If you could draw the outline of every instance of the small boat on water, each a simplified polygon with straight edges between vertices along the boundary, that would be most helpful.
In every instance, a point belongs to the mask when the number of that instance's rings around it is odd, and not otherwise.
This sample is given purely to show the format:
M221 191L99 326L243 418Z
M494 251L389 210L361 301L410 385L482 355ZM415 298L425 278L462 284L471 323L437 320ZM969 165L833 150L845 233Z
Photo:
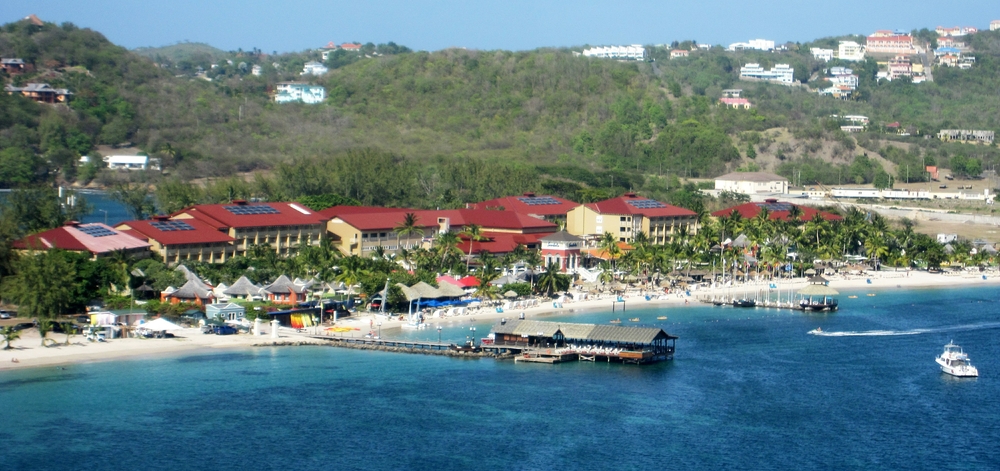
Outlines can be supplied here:
M620 318L615 318L617 319L610 320L610 323L615 324L621 324L622 322Z
M806 333L814 335L822 334L823 332L821 328L822 327L818 327Z
M868 293L867 296L872 297L876 296L876 294L874 293Z
M847 297L851 299L855 299L859 296L854 295L850 295L850 296Z
M978 369L971 364L968 355L963 351L961 347L951 341L944 347L944 351L936 358L936 362L940 365L942 372L958 377L978 377Z
M756 307L757 302L753 300L743 299L738 300L734 300L732 303L733 307L742 307L747 308L752 307Z
M666 316L658 316L657 319L660 320L666 320L669 318Z
M629 321L632 322L640 322L640 318L629 318Z

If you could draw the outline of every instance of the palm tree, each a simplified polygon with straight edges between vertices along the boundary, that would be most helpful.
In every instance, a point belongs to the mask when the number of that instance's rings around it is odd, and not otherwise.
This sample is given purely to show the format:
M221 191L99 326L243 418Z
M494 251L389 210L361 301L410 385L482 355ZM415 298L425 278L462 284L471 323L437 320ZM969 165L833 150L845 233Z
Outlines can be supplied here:
M602 236L599 242L599 247L609 258L612 262L612 266L616 268L615 260L621 255L621 249L618 245L618 242L610 232L605 232Z
M6 326L0 329L0 334L4 339L6 343L4 350L8 350L13 348L10 344L11 342L20 338L22 332L15 330L13 326Z
M339 265L340 273L334 280L344 283L348 288L348 294L353 294L353 286L357 285L362 277L369 275L367 268L367 261L359 257L353 255L342 259Z
M453 254L461 240L458 235L450 231L448 232L439 232L435 238L434 245L441 258L441 266L442 268L446 266L446 261L448 256Z
M545 292L547 296L551 297L554 292L563 291L569 289L571 282L570 277L559 273L561 268L558 263L550 262L545 271L540 275L536 289Z
M482 235L482 226L475 224L468 224L465 228L459 235L469 238L470 244L469 252L466 261L466 267L467 271L470 263L473 251L473 246L475 242L487 240L487 238Z
M402 222L393 229L397 236L397 250L400 250L400 237L407 236L423 233L422 229L418 225L418 217L413 213L406 213Z

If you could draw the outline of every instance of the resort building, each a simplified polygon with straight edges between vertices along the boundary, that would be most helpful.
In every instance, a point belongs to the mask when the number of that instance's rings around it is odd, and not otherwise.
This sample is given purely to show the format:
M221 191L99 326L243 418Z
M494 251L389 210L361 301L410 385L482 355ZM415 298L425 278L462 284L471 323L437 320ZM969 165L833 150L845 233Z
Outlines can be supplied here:
M834 49L811 48L810 51L812 55L815 59L820 60L826 62L834 58Z
M110 156L104 156L103 159L109 169L122 170L160 170L160 166L159 159L151 158L147 156L115 155Z
M852 69L843 67L833 67L828 70L828 80L835 86L843 85L849 87L851 91L856 89L859 83L859 76L854 74Z
M281 82L276 85L275 103L290 103L299 102L307 104L315 104L322 103L326 97L325 87L313 85L300 82Z
M879 31L867 37L866 52L870 54L912 54L916 52L913 45L913 37L907 34L897 34L886 31Z
M318 246L326 231L327 218L299 203L288 202L252 203L242 200L235 200L229 204L198 205L183 209L171 215L170 220L181 221L198 220L234 239L234 255L245 255L251 246L268 244L278 255L287 255L302 246Z
M437 210L411 210L394 208L351 207L339 206L320 211L324 216L328 217L327 230L333 244L346 255L366 255L379 246L388 253L397 253L401 249L411 249L424 246L430 246L436 234L446 232L462 233L470 225L480 226L482 241L472 241L463 235L459 247L464 253L486 251L492 253L509 253L519 244L532 248L538 248L539 239L558 230L558 226L551 222L525 214L515 212L481 209ZM415 216L415 234L398 235L395 229L402 226L409 212Z
M467 209L478 209L511 211L524 214L558 224L565 223L567 212L578 206L578 203L563 198L547 195L537 195L532 192L526 192L520 196L510 196L467 205Z
M210 263L222 263L235 254L234 238L212 226L196 219L172 220L165 216L157 216L149 220L136 220L119 223L115 229L148 243L150 249L166 264L181 263L188 260Z
M720 105L724 106L728 108L739 109L750 109L752 106L751 102L747 99L743 98L735 98L723 97L719 99Z
M960 56L961 54L961 50L955 47L951 47L941 46L934 50L934 56L936 57L947 56L945 55Z
M746 50L750 50L773 51L775 48L775 43L773 40L757 39L746 42L739 42L731 44L727 47L727 51L733 52Z
M740 71L740 80L758 80L771 82L786 85L790 85L794 83L794 68L787 64L777 64L769 70L765 70L759 63L749 63L742 67Z
M637 44L627 46L617 46L597 47L586 49L581 54L586 57L615 59L626 60L645 60L646 56L646 52L644 46Z
M682 49L675 49L670 51L670 58L672 59L689 57L690 51Z
M262 67L259 65L253 65L251 69L251 74L255 76L261 76L263 71Z
M967 130L945 129L938 132L938 138L943 141L956 141L966 143L984 144L988 145L994 143L994 131L980 130Z
M46 83L29 83L24 87L18 87L8 84L3 88L9 95L20 94L32 100L40 103L57 104L68 103L70 96L74 94L67 89L57 89L53 88Z
M559 232L546 236L540 239L541 245L541 255L543 260L543 264L547 266L551 263L555 263L559 265L562 272L570 272L574 271L581 266L581 251L584 244L584 240L563 230Z
M25 253L33 253L53 249L57 249L74 252L88 252L93 260L109 256L116 252L121 252L130 257L143 258L149 256L150 244L138 238L100 223L81 224L75 221L71 221L60 227L31 235L13 242L13 249Z
M711 213L712 216L723 218L731 217L734 211L739 214L741 218L748 219L756 217L760 214L762 210L768 210L768 220L775 220L790 221L792 208L798 208L799 215L797 219L801 222L812 220L817 214L827 221L836 221L844 219L840 216L832 213L817 210L811 207L784 202L780 202L776 199L767 199L763 202L751 202L728 208Z
M253 283L245 276L241 276L233 285L223 290L223 294L230 299L235 299L247 301L259 301L263 299L263 288Z
M978 32L978 28L974 27L956 27L950 28L938 26L935 31L939 36L945 37L964 36ZM992 22L991 27L992 29Z
M940 37L937 41L938 47L945 47L962 48L966 47L966 42L962 39L951 37Z
M718 191L728 191L750 195L757 194L784 194L788 193L788 179L771 173L763 172L734 172L715 178L715 189Z
M670 241L685 228L689 234L694 232L698 215L692 211L638 196L631 192L619 197L579 206L568 213L566 230L571 234L590 240L600 239L605 233L610 233L619 242L631 242L639 231L645 232L652 244L661 245Z
M299 74L304 76L308 75L319 76L324 75L328 72L328 68L320 62L310 61L304 64L303 71Z
M913 77L914 73L912 64L908 57L900 55L889 60L888 65L888 72L887 77L889 81L902 77Z
M841 60L850 61L864 61L865 53L863 46L853 41L840 41L838 47L838 53L837 58Z
M990 24L990 31L993 31L1000 30L1000 20L992 20Z

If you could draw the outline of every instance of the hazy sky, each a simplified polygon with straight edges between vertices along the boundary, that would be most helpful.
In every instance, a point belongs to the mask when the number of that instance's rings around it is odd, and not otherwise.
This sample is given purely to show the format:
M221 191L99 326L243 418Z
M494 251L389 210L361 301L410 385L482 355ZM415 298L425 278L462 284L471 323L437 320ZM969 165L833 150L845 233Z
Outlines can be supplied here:
M453 46L481 49L531 49L547 46L570 46L586 44L655 44L687 39L721 45L756 38L784 41L804 41L841 34L866 34L878 29L906 29L941 26L974 26L986 29L991 20L1000 18L1000 0L920 0L898 1L866 0L813 1L803 0L745 1L730 0L670 1L623 0L619 1L473 0L384 0L377 2L330 0L83 0L2 0L0 23L8 23L33 13L46 21L73 23L103 32L112 42L129 48L167 45L183 41L204 42L226 50L258 48L264 51L295 51L322 46L330 41L394 42L421 50L436 50Z

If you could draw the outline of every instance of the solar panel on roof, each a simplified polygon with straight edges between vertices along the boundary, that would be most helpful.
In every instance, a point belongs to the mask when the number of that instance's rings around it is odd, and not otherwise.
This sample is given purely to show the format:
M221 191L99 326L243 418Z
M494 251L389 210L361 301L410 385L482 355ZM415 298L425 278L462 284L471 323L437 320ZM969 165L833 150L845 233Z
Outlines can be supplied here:
M194 228L190 225L185 222L181 221L167 220L169 221L156 221L150 222L151 226L161 231L167 232L168 231L183 231L194 230Z
M637 200L627 200L627 203L632 206L639 209L664 208L667 206L660 202L654 200L644 199L639 199Z
M763 203L757 203L758 207L765 208L770 212L781 211L789 211L793 205L790 203L772 203L767 202Z
M84 233L93 237L98 237L111 236L116 234L115 232L101 226L94 225L90 226L80 226L76 228Z
M252 215L275 214L280 214L280 212L271 206L264 204L259 204L257 205L240 205L224 206L225 209L235 215Z
M519 197L518 200L526 204L531 206L542 205L555 205L562 204L554 198L550 197Z

